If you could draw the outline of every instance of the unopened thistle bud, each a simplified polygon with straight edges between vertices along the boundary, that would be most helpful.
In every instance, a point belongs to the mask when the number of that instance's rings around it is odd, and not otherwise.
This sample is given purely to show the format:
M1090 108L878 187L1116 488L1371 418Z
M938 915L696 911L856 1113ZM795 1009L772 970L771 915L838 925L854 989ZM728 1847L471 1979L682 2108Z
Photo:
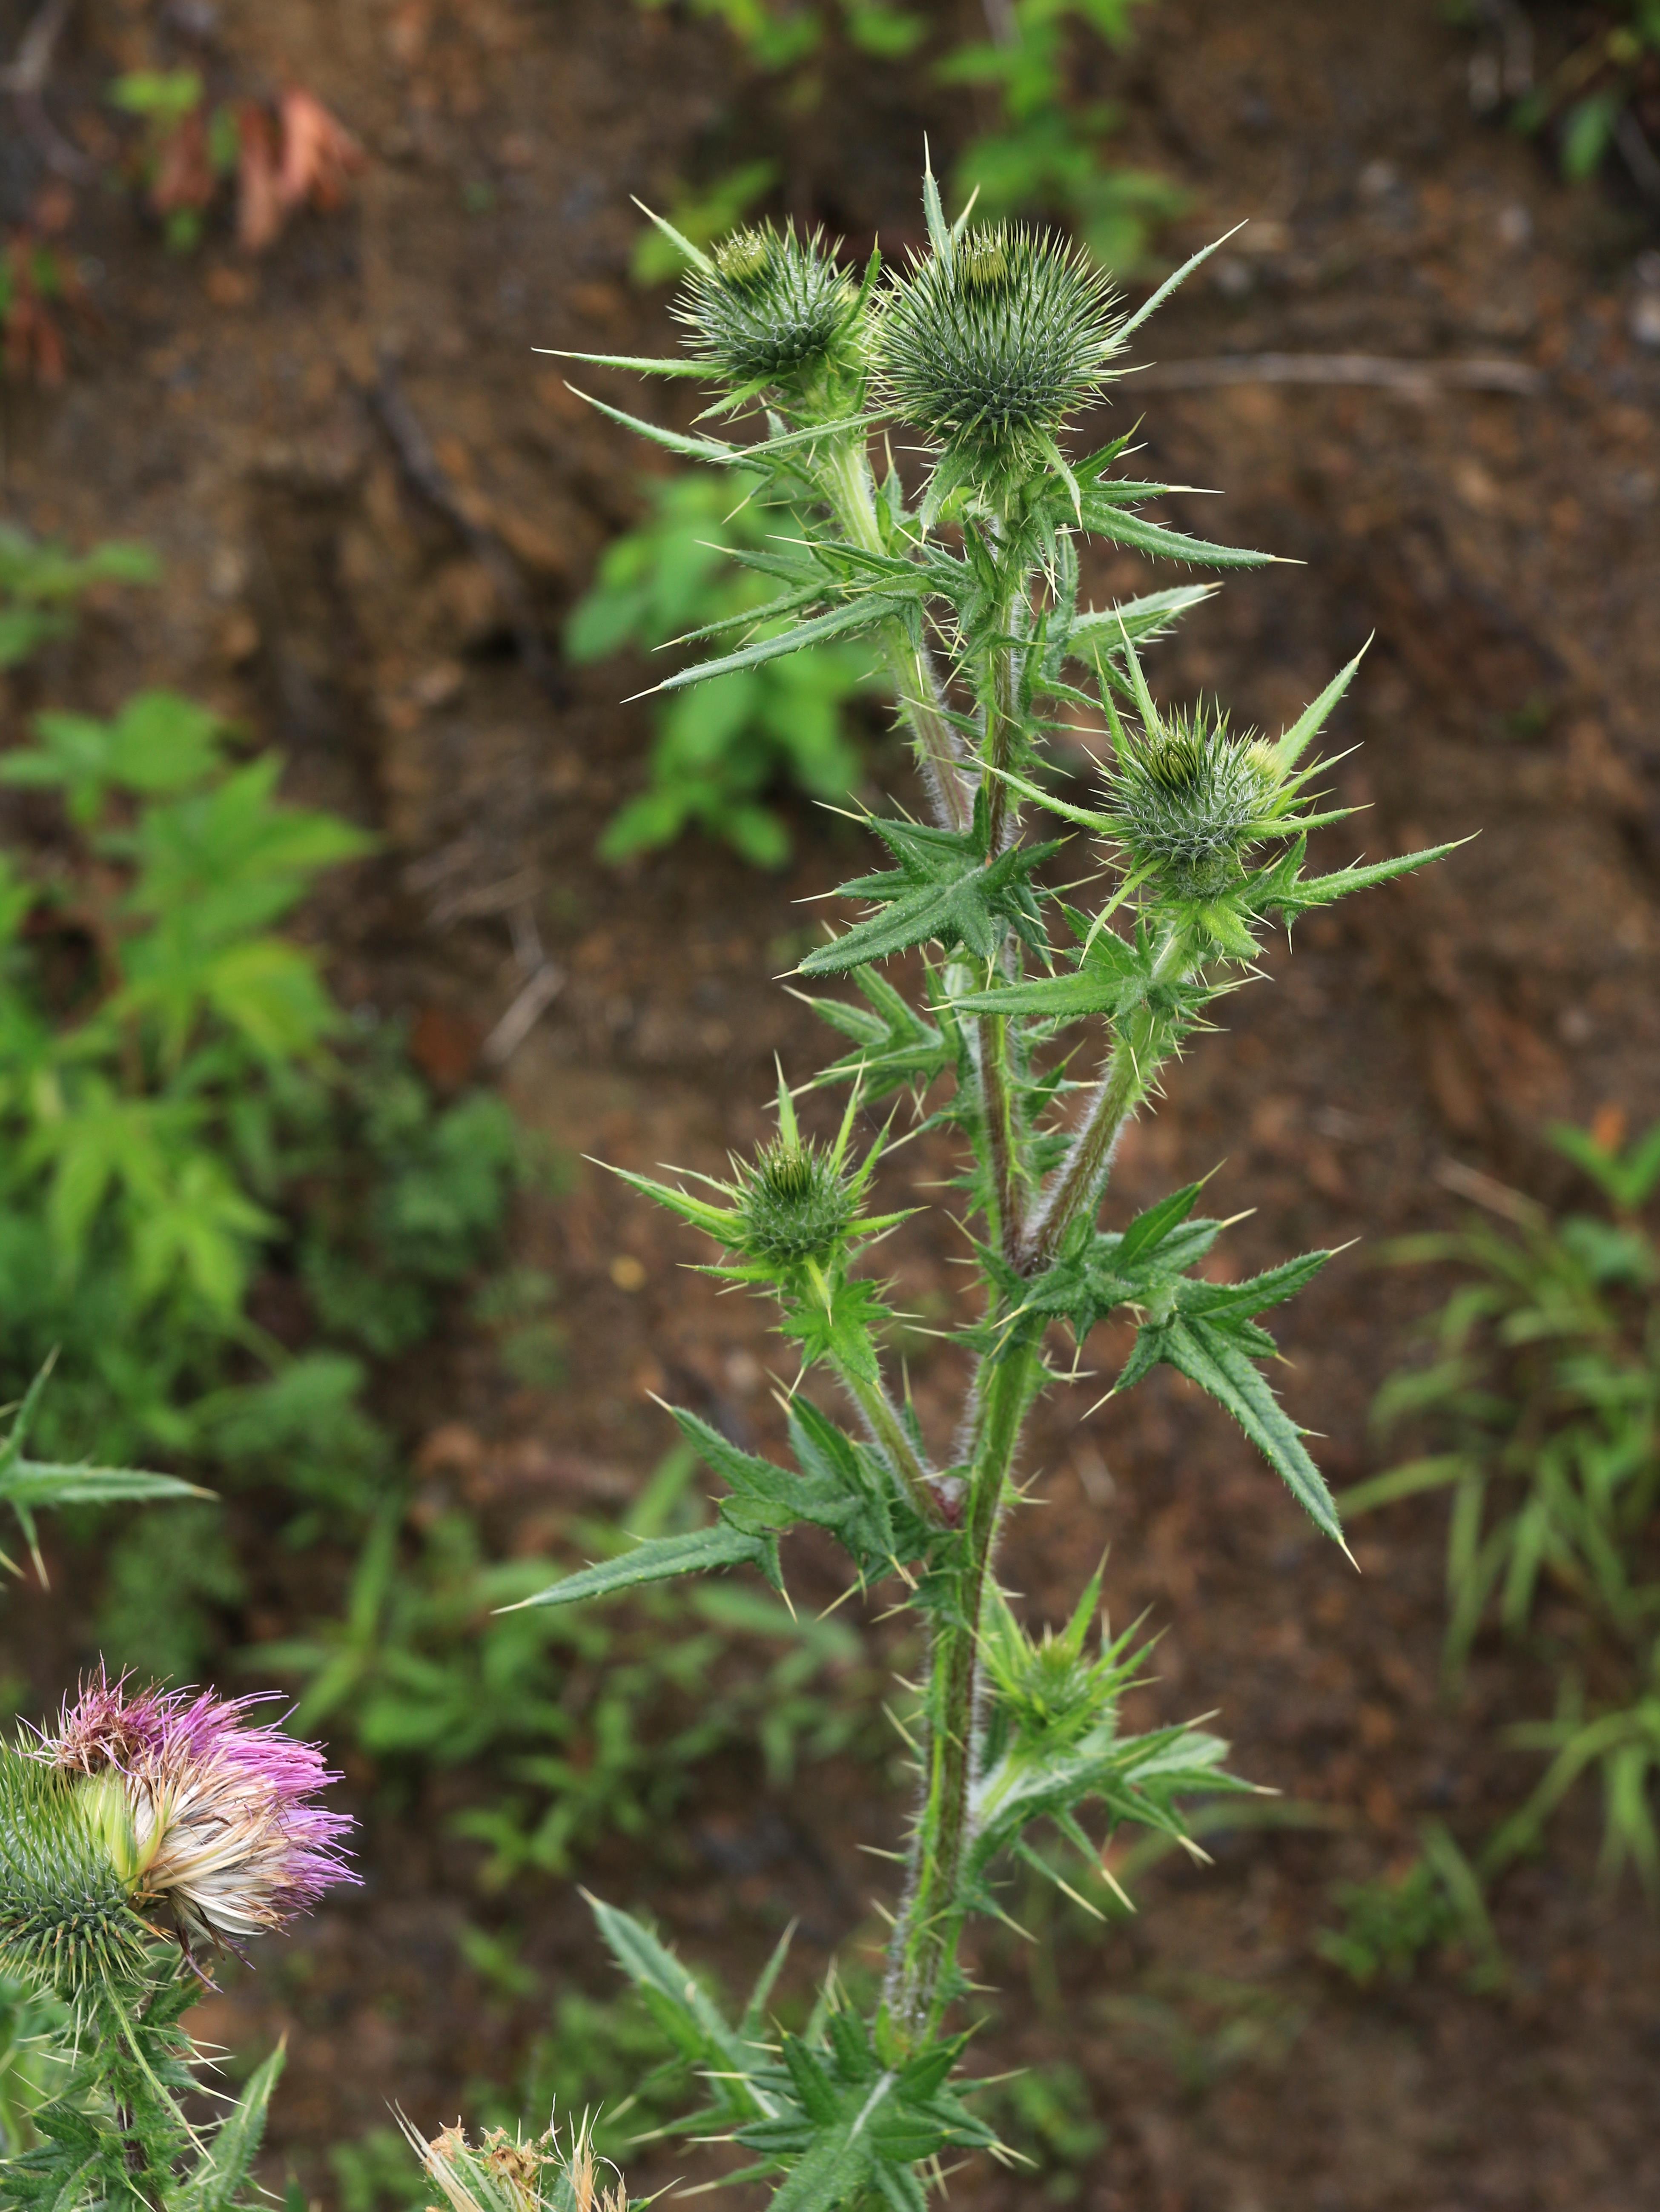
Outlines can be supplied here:
M354 1881L339 1848L351 1821L312 1802L334 1779L317 1747L296 1741L275 1726L250 1724L247 1714L263 1698L220 1698L210 1693L135 1692L100 1674L62 1714L56 1733L42 1736L30 1755L55 1778L58 1797L72 1805L74 1822L106 1865L125 1904L139 1915L168 1914L186 1952L198 1943L238 1943L261 1932L281 1929L335 1882Z
M76 1783L14 1747L0 1745L0 1970L75 2002L94 1988L137 1983L143 1975L149 1931L132 1909L129 1887L106 1845L100 1809L87 1806Z
M799 239L790 225L781 233L766 224L739 230L714 250L710 268L693 270L676 313L702 340L708 362L736 384L786 385L800 380L825 362L836 346L854 299L854 288L824 249L821 233Z
M1238 875L1242 855L1250 844L1272 832L1281 784L1271 747L1232 737L1222 715L1206 720L1202 712L1190 719L1172 716L1148 734L1122 744L1110 786L1110 825L1135 867L1158 873L1178 896L1212 897Z
M1115 347L1111 290L1107 279L1082 252L1042 234L1001 227L970 231L951 247L918 260L884 300L872 343L879 386L895 411L949 449L995 465L1027 465L1051 443L1068 416L1098 394Z
M760 1152L752 1164L743 1170L738 1212L747 1252L771 1265L798 1265L828 1254L843 1239L854 1217L857 1204L838 1164L828 1152L810 1142L782 1135Z

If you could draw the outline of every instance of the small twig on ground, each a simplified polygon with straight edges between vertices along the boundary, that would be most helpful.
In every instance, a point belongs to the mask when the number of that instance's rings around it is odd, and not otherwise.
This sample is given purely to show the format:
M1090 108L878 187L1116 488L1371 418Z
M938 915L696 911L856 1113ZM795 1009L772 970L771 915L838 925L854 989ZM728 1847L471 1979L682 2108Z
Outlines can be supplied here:
M1529 1227L1543 1222L1545 1211L1537 1202L1483 1171L1449 1157L1438 1163L1434 1171L1436 1180L1454 1194L1521 1226Z
M520 567L506 544L483 522L450 480L399 383L392 361L383 351L369 400L412 485L461 534L477 559L489 570L500 592L516 649L528 674L557 706L568 703L565 681L533 616Z
M1629 106L1622 108L1614 125L1614 137L1617 148L1637 188L1651 203L1660 203L1660 159L1636 115Z
M0 88L15 100L21 123L47 165L59 174L82 183L94 174L94 165L56 129L45 108L44 95L56 47L73 9L74 0L45 0L21 40L15 61L0 73Z
M535 869L526 868L499 882L458 890L436 897L429 909L428 920L434 927L441 927L459 920L483 918L508 913L511 925L517 933L519 914L524 910L526 899L536 891L538 878ZM415 872L412 869L405 876L414 888ZM534 966L540 957L539 953L528 965Z
M486 1065L497 1068L505 1067L546 1007L564 987L565 973L551 962L545 959L528 977L480 1048L480 1057Z
M1355 354L1327 355L1269 353L1210 356L1154 364L1136 374L1136 387L1179 391L1256 383L1268 384L1372 387L1417 400L1428 400L1451 390L1484 391L1523 398L1541 395L1548 385L1545 373L1525 363L1500 359L1419 361Z

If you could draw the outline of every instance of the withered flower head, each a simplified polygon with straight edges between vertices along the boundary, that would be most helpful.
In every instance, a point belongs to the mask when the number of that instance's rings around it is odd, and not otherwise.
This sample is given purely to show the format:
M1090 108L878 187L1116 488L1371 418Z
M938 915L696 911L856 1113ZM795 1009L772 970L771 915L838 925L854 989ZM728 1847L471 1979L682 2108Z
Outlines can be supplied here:
M264 1696L225 1699L211 1692L136 1691L100 1672L63 1711L56 1733L43 1736L35 1755L75 1783L75 1796L137 1910L170 1909L183 1940L237 1944L259 1933L283 1928L336 1882L356 1881L342 1856L341 1842L353 1823L313 1802L322 1789L336 1779L318 1747L247 1717Z

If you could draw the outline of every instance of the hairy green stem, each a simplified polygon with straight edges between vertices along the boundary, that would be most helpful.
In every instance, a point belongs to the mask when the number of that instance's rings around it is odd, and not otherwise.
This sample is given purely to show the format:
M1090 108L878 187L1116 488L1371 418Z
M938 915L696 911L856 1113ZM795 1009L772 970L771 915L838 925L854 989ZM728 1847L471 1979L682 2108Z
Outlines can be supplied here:
M1006 1488L1028 1401L1035 1347L1023 1344L982 1363L978 1380L976 1439L964 1514L963 1554L933 1635L923 1747L923 1797L910 1849L905 1898L891 1944L879 2027L884 2045L897 2057L917 2048L935 2033L953 1991L957 1947L969 1906L964 1877L973 1836L972 1801L976 1761L982 1618Z
M1051 1263L1073 1221L1099 1207L1118 1141L1134 1111L1149 1090L1158 1066L1174 1040L1174 1026L1168 1017L1145 1006L1121 1027L1103 1076L1067 1157L1036 1212L1023 1244L1019 1262L1024 1273L1035 1274ZM1152 980L1155 986L1179 975L1188 959L1188 947L1180 933L1172 930L1154 962Z
M1014 649L999 645L990 652L989 681L986 700L985 760L992 772L988 780L988 865L1012 842L1018 828L1018 809L1010 807L1010 789L1006 779L1013 739L1019 727ZM1025 605L1025 581L1018 580L1010 588L996 618L996 634L1002 638L1012 634L1015 615Z
M982 1015L976 1023L976 1049L983 1130L997 1206L996 1235L1005 1256L1014 1265L1024 1247L1025 1235L1019 1152L1008 1062L1008 1022L1004 1015Z
M878 1445L903 1483L918 1510L930 1522L938 1519L939 1497L898 1413L879 1380L874 1381L837 1362L836 1374L860 1410Z
M1008 1024L1006 1017L985 1014L977 1023L977 1053L982 1124L998 1205L997 1231L1005 1256L1014 1262L1025 1242L1025 1207L1008 1056ZM987 696L988 830L987 865L990 866L1018 833L1018 809L1011 808L1009 787L1005 778L1018 722L1014 652L1009 647L992 648ZM1017 610L1024 605L1025 580L1018 579L1009 586L994 627L999 637L1012 634ZM1005 944L1005 964L1014 979L1013 942Z
M937 819L946 828L960 832L969 828L973 815L973 781L962 744L946 711L944 691L925 643L913 637L901 621L885 623L879 635L900 714L911 730L915 750ZM831 441L820 465L820 481L826 498L848 541L867 553L884 553L886 550L877 514L867 452L861 440L840 439Z

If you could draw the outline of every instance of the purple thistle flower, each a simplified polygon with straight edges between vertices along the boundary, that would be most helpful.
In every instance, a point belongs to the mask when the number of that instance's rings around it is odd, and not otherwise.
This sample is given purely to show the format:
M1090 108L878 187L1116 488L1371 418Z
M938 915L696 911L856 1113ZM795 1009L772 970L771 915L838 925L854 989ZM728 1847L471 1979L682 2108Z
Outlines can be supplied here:
M271 1701L271 1692L225 1700L210 1692L129 1690L125 1676L112 1684L102 1668L62 1711L57 1733L42 1738L38 1755L60 1770L88 1778L88 1808L135 1905L169 1905L188 1950L192 1939L235 1945L256 1934L283 1928L337 1881L356 1882L340 1847L353 1822L309 1801L340 1776L328 1769L319 1747L246 1719L251 1709Z

